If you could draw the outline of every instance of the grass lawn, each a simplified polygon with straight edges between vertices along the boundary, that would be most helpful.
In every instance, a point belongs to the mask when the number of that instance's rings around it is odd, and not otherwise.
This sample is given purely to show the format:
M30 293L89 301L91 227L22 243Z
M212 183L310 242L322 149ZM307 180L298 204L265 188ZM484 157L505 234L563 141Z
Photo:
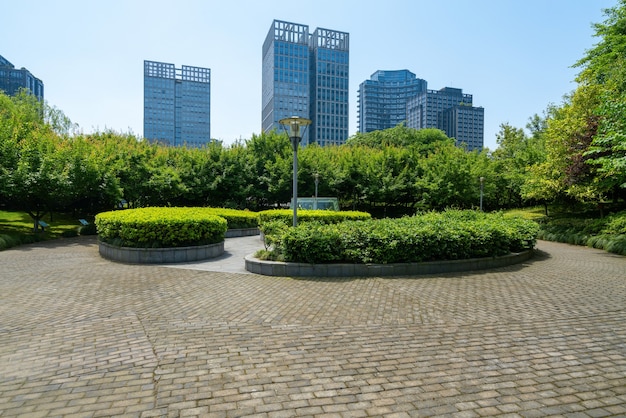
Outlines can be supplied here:
M522 217L526 219L535 220L540 220L546 217L545 213L545 209L542 207L536 206L538 207L531 207L527 208L506 210L505 213L512 216L518 216Z
M25 212L6 211L0 210L0 250L8 248L25 243L34 242L43 240L56 239L69 234L77 233L81 225L78 219L66 214L61 214L53 213L51 217L48 213L42 220L49 225L42 234L41 230L37 233L33 233L33 219Z

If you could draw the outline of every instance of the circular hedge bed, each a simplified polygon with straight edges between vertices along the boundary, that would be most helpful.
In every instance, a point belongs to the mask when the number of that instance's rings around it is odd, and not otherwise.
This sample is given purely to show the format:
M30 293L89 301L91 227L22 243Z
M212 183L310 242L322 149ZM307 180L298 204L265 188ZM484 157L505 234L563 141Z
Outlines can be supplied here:
M432 212L405 218L339 222L335 224L326 224L318 222L305 222L295 228L289 227L271 228L271 250L258 253L258 257L271 260L306 263L374 263L379 264L453 260L500 256L532 249L536 242L538 226L535 222L515 217L508 217L500 213L490 214L477 211L448 210L440 213Z
M142 248L171 248L204 245L223 242L225 233L228 228L227 219L217 215L209 208L172 208L150 207L106 212L96 215L95 222L100 240L108 244L121 247Z

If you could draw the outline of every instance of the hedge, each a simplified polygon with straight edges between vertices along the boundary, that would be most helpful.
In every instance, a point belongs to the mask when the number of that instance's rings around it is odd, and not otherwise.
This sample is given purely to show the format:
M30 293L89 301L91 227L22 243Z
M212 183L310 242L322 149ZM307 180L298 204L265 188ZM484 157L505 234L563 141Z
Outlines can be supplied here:
M582 217L582 218L571 217L559 218L545 218L540 223L539 239L568 243L570 244L587 246L604 250L615 254L626 255L626 211L622 211L599 219Z
M204 208L210 213L225 218L228 225L228 229L238 229L257 228L259 225L259 213L245 210L241 210L221 208Z
M354 263L375 263L379 264L463 259L498 256L534 248L539 227L533 221L496 214L487 214L476 211L450 210L442 213L428 213L406 218L357 221L347 221L335 224L325 224L318 222L305 222L294 228L284 228L278 237L273 237L273 258L293 262L320 263L345 262Z
M371 219L371 215L367 212L353 211L339 211L317 210L304 210L300 209L297 213L299 223L316 222L324 224L332 224L342 222L349 220L366 220ZM293 209L275 209L271 210L262 211L258 213L261 228L265 223L275 221L280 221L287 225L292 225L293 217Z
M152 248L177 247L218 243L224 240L224 235L228 227L226 219L214 214L209 210L202 208L168 208L151 207L107 212L96 215L95 222L100 240L118 246Z

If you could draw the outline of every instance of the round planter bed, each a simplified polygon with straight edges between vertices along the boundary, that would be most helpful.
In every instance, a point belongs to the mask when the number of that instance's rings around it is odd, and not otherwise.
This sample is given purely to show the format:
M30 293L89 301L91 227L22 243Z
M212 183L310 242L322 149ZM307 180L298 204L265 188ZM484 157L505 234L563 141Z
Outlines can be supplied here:
M224 253L224 241L214 244L184 247L162 248L142 248L120 247L112 245L99 241L99 252L102 257L110 260L124 263L143 264L176 263L190 262L204 260L220 256Z
M523 252L511 254L499 257L490 257L459 260L436 261L416 263L368 264L349 264L345 263L325 264L314 264L270 261L260 260L251 255L245 257L245 267L247 271L258 274L270 276L293 277L369 277L437 274L498 268L520 263L528 260L534 255L534 250L528 250Z

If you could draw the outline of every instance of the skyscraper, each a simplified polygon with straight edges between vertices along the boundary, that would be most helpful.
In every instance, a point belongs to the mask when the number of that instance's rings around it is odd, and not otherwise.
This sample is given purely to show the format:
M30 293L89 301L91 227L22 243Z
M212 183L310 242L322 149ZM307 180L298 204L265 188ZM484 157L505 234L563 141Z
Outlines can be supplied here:
M320 145L343 144L348 137L348 87L349 59L349 34L333 30L318 28L311 34L307 25L274 20L263 45L262 84L262 130L267 133L273 129L280 129L279 120L293 115L311 119L312 124L306 131L303 138L303 144L316 143Z
M44 89L43 82L34 76L25 68L16 69L13 64L0 55L0 90L11 96L16 94L21 87L25 89L42 101L44 97Z
M417 129L436 128L445 132L448 137L455 138L457 145L465 144L469 150L482 149L484 140L484 108L472 106L473 96L470 94L463 94L462 89L447 87L437 90L428 90L426 81L418 78L409 70L383 71L378 70L371 77L360 84L358 98L358 131L362 133L391 128L405 122L407 127Z
M407 101L407 127L416 129L431 128L437 128L443 130L448 137L455 138L457 145L465 144L469 150L482 149L484 141L484 108L472 106L473 96L469 94L463 94L462 89L447 87L437 90L425 90Z
M484 143L484 107L474 107L470 105L460 105L462 104L451 107L441 113L441 119L438 125L446 134L449 138L455 138L457 145L466 145L468 150L482 150Z
M173 146L185 146L199 147L210 142L210 69L183 65L181 69L176 69L173 64L150 61L144 61L144 137L151 141Z
M364 133L391 128L407 121L407 101L427 90L427 82L422 79L416 78L415 74L407 70L384 71L378 70L369 79L360 84L358 94L358 131Z

